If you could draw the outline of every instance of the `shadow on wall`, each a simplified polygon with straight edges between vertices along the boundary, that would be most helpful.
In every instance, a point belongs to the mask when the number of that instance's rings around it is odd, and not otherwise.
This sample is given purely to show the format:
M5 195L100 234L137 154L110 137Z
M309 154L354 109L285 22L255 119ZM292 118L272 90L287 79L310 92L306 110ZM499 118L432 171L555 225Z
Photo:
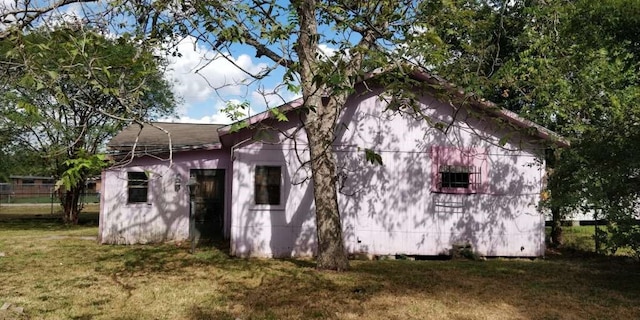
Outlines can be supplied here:
M505 150L495 146L488 148L489 187L474 194L448 194L430 192L432 162L429 153L430 145L473 147L487 145L486 140L499 141L501 130L492 128L488 122L467 118L462 125L452 125L447 135L419 120L413 121L408 116L390 112L376 113L377 108L368 111L361 108L358 113L349 108L343 116L343 122L349 123L349 129L341 132L340 141L350 143L337 152L341 175L341 207L349 250L378 254L424 254L428 255L446 253L457 243L469 244L483 255L517 255L530 256L543 254L543 220L536 207L540 188L540 168L530 168L535 159L530 155L521 156L519 152ZM354 149L353 145L372 148L382 156L384 166L367 163L364 159L364 152ZM425 108L443 108L436 100L426 99ZM440 116L440 121L451 122L451 118ZM467 117L462 112L458 117Z
M315 252L316 240L313 194L313 189L308 171L301 167L301 158L306 156L303 147L298 146L297 154L289 139L279 143L267 143L255 142L248 145L244 148L238 148L234 165L234 192L239 193L233 196L236 201L233 209L235 234L232 241L233 253L238 256L260 256L284 258L288 257L311 256ZM280 205L269 206L255 205L254 193L255 165L281 166L281 181L282 185L280 201ZM289 124L289 128L283 126L282 130L292 129L293 125ZM273 136L278 135L272 131Z
M430 97L423 98L424 113L443 123L451 124L446 135L420 119L390 111L380 113L384 106L374 92L352 99L340 118L346 129L338 131L335 147L339 173L338 185L345 243L351 253L364 252L374 254L412 254L435 255L448 252L456 243L468 243L483 255L540 255L544 247L543 220L536 208L540 187L540 169L529 167L534 161L533 154L506 150L492 145L486 140L498 141L505 133L504 129L492 127L490 121L478 120L458 111L456 116L460 123L452 121L453 109ZM300 183L311 172L297 170L301 165L290 142L267 144L254 143L239 150L237 166L234 173L234 190L253 190L253 166L266 162L283 164L283 201L287 207L262 211L253 205L253 199L237 202L234 211L234 219L238 218L237 235L234 239L235 254L242 256L265 256L284 257L310 255L315 251L316 239L312 184L310 180ZM431 192L432 164L430 149L432 145L487 149L488 187L479 189L476 194L449 194ZM371 148L381 155L384 166L366 163L362 148ZM518 135L511 135L515 146L521 146Z
M119 244L154 243L175 240L179 241L188 239L189 214L188 209L188 191L185 187L175 192L175 172L165 170L165 174L159 174L163 168L156 168L152 170L149 179L148 199L147 203L127 203L128 199L127 174L126 170L120 171L108 171L106 175L105 188L105 202L103 215L102 238L102 243Z

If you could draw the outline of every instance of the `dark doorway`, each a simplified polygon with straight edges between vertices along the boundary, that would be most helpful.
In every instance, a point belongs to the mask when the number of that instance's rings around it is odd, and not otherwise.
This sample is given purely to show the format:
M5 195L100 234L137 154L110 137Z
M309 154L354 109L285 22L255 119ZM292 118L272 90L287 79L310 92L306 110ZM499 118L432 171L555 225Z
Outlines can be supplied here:
M208 242L215 240L219 240L224 238L224 205L225 183L225 169L192 169L189 176L196 179L196 183L191 202L193 207L191 236L197 245L198 240L204 240Z

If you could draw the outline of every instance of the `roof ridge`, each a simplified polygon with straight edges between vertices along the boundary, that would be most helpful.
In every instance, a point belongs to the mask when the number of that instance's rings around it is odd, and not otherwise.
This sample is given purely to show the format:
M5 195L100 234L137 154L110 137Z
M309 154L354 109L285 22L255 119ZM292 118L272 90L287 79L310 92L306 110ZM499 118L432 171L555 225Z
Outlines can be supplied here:
M561 147L569 147L570 143L568 139L557 133L543 126L523 117L512 111L499 106L493 102L480 97L473 93L467 93L461 88L437 75L434 75L422 69L412 68L411 72L407 75L415 77L420 81L431 82L431 84L440 86L446 90L464 98L472 98L471 105L491 115L502 119L524 129L535 129L535 135L539 138L550 141L555 144ZM219 135L226 135L231 133L231 129L233 125L242 121L249 121L249 126L274 117L269 107L267 110L252 116L221 127L218 130ZM287 102L275 108L284 113L298 108L304 104L302 97L297 99ZM367 74L362 82L390 71L385 69L383 70L377 70Z

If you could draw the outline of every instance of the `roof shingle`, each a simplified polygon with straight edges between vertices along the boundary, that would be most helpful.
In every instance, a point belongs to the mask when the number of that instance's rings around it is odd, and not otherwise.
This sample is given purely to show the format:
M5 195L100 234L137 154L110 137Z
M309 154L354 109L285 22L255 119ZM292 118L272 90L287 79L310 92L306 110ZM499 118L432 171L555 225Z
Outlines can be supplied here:
M217 129L224 126L217 124L170 123L164 122L152 122L151 125L147 124L141 127L138 123L131 124L111 139L107 145L108 149L130 149L136 142L137 137L137 146L142 147L168 147L170 139L166 132L160 129L163 129L170 133L171 140L171 144L174 149L179 148L215 145L220 143L219 137Z

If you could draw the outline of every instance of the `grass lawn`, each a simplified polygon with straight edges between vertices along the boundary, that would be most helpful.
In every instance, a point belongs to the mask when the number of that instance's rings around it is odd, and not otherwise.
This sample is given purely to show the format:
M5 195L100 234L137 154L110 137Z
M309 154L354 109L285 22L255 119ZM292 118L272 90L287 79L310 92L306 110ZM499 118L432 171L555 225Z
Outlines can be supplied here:
M316 271L311 260L281 260L233 259L216 247L202 248L191 256L186 245L109 246L96 244L97 225L66 227L51 219L30 220L22 219L0 219L0 273L0 304L11 303L11 311L0 311L0 319L451 319L640 319L640 264L623 257L607 258L572 251L556 252L544 259L492 259L485 261L352 261L352 270L344 273ZM15 307L24 308L24 314L16 312Z

